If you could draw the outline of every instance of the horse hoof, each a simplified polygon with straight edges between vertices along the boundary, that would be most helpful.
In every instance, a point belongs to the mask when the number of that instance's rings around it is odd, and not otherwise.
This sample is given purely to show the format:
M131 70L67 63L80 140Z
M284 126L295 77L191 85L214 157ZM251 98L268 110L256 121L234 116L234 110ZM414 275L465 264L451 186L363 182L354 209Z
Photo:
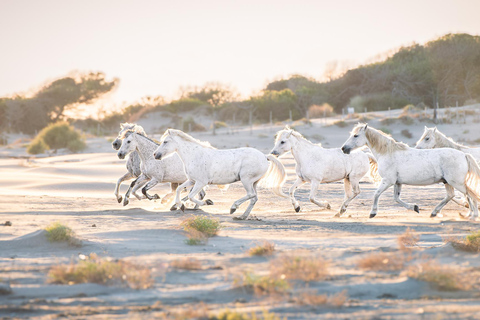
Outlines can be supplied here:
M183 213L185 210L185 206L183 203L180 208L180 209Z
M213 205L214 204L212 200L208 199L205 201L206 205Z
M204 193L199 195L199 199L202 200L204 199L206 194Z
M124 203L123 201L123 206L125 206L129 204L129 202L125 197Z
M338 214L340 215L346 212L346 208L341 208L340 212Z
M436 212L435 215L433 212L430 216L430 218L433 218L437 216Z
M329 209L327 210L331 209L330 203L329 205L327 202L326 207L326 209Z
M153 197L154 200L160 199L160 196L157 194L156 193Z
M418 213L420 213L419 210L419 209L418 205L414 205L414 209L413 210Z
M122 196L119 196L121 197L117 198L118 203L121 203L122 201Z
M233 214L236 210L236 208L231 208L230 210L230 214Z
M377 215L375 214L373 214L371 213L369 217L369 218L373 218Z
M300 211L301 207L300 206L293 208L296 210L294 211L298 213Z
M239 217L233 217L233 220L245 220L245 218Z
M175 204L171 206L173 207L170 208L170 211L176 211L177 209L177 205Z

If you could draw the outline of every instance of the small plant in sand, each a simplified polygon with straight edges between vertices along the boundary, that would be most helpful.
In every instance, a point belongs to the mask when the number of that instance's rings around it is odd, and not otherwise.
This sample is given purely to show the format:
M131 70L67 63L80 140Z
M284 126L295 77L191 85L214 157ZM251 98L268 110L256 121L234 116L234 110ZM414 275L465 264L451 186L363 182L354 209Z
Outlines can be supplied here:
M464 251L471 252L480 252L480 229L479 231L473 232L465 237L466 238L462 238L450 237L446 239L446 242L450 242L454 248Z
M275 244L271 242L265 241L261 244L259 244L249 249L248 252L250 256L268 256L273 254L275 250Z
M379 252L377 253L372 253L360 259L357 263L358 267L368 270L381 271L398 271L404 269L406 258L401 254L390 254L383 252Z
M77 246L81 246L81 241L77 238L73 230L67 226L62 224L59 222L54 222L45 228L46 234L47 239L51 242L66 242L71 245Z
M227 310L224 311L215 316L208 318L211 320L282 320L282 318L281 318L274 313L269 312L265 310L259 315L258 315L253 312L249 314L248 313L233 311L227 309ZM286 320L286 318L283 319Z
M321 257L308 252L300 251L296 251L290 253L284 254L272 261L270 267L271 274L274 276L291 280L301 280L307 282L324 280L329 274L327 261Z
M412 278L430 283L439 290L451 291L468 290L472 287L472 282L467 280L465 276L466 274L465 270L460 269L457 267L452 267L438 264L433 261L427 261L422 263L412 266L407 270L407 275Z
M344 291L329 296L325 294L319 294L315 292L311 291L305 292L300 294L296 299L295 297L295 302L300 305L318 306L322 306L322 305L331 307L340 308L345 304L348 299L348 295L346 290L342 290Z
M341 128L344 128L348 126L348 123L342 120L340 120L333 123L333 124Z
M174 260L169 264L171 268L177 269L180 270L200 270L202 269L202 265L200 261L198 259L194 258L186 258L184 259L180 259Z
M407 129L405 129L401 130L402 137L403 136L410 139L411 138L413 137L412 133Z
M199 216L193 216L184 220L181 224L184 229L187 233L187 237L186 244L192 245L205 244L208 240L208 238L217 235L221 228L219 220L208 217L208 216L201 215Z
M417 246L417 244L420 238L418 234L416 233L414 229L408 228L407 228L405 232L397 238L397 242L401 251L406 251L404 252L410 251L413 247Z
M185 307L175 308L169 309L167 313L162 315L164 317L160 317L160 319L186 320L194 319L203 320L208 320L213 318L209 316L208 308L206 304L202 302L195 304L189 304Z
M53 266L48 273L48 282L56 284L65 284L69 285L83 283L96 283L106 285L114 285L127 286L134 289L146 289L151 287L154 283L150 269L143 266L138 266L121 260L115 261L108 259L104 259L98 258L95 254L91 254L87 259L74 263Z
M288 283L284 277L281 278L270 275L266 275L262 276L249 272L245 272L242 276L238 277L233 281L235 285L241 286L253 291L257 295L284 294L290 287Z

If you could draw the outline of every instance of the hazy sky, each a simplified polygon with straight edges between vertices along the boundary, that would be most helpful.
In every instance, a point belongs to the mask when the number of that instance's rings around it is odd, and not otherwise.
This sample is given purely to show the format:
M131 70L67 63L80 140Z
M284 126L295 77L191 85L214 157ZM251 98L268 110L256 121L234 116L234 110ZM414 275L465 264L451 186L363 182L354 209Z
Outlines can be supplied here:
M26 91L75 70L84 71L104 71L109 78L119 77L122 82L112 98L117 102L137 100L146 95L162 95L170 99L176 95L180 86L200 86L207 82L214 81L229 84L245 96L262 89L269 80L297 73L320 79L328 62L336 61L360 64L377 55L413 42L423 43L450 32L463 32L480 35L480 0L402 0L398 1L340 0L298 0L284 1L240 0L236 1L222 0L116 1L14 0L0 0L0 96Z

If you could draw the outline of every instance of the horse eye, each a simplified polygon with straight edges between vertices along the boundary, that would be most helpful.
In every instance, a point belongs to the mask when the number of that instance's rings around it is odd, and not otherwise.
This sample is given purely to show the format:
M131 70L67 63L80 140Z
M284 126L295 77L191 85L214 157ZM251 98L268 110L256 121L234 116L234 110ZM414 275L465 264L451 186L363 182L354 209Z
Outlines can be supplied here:
M131 141L127 141L127 143L131 143Z
M430 139L428 137L424 140L428 141Z
M169 141L164 141L164 144L167 144L168 142Z
M284 144L285 142L286 141L281 141L281 144Z
M354 135L354 138L357 138L358 136L358 134Z

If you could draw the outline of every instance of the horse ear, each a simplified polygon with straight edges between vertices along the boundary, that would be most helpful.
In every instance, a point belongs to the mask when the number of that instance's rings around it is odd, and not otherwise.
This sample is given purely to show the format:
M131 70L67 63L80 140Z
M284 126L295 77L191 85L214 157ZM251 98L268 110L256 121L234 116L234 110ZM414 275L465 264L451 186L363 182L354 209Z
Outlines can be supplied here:
M294 129L288 129L290 130L288 135L287 135L286 139L290 138L291 134L292 136L293 130Z
M437 127L435 126L433 130L434 134L437 130Z
M426 132L428 129L428 127L426 126L424 128Z
M284 129L285 130L291 130L289 126L287 124Z
M368 126L368 124L365 124L364 130L366 130Z

